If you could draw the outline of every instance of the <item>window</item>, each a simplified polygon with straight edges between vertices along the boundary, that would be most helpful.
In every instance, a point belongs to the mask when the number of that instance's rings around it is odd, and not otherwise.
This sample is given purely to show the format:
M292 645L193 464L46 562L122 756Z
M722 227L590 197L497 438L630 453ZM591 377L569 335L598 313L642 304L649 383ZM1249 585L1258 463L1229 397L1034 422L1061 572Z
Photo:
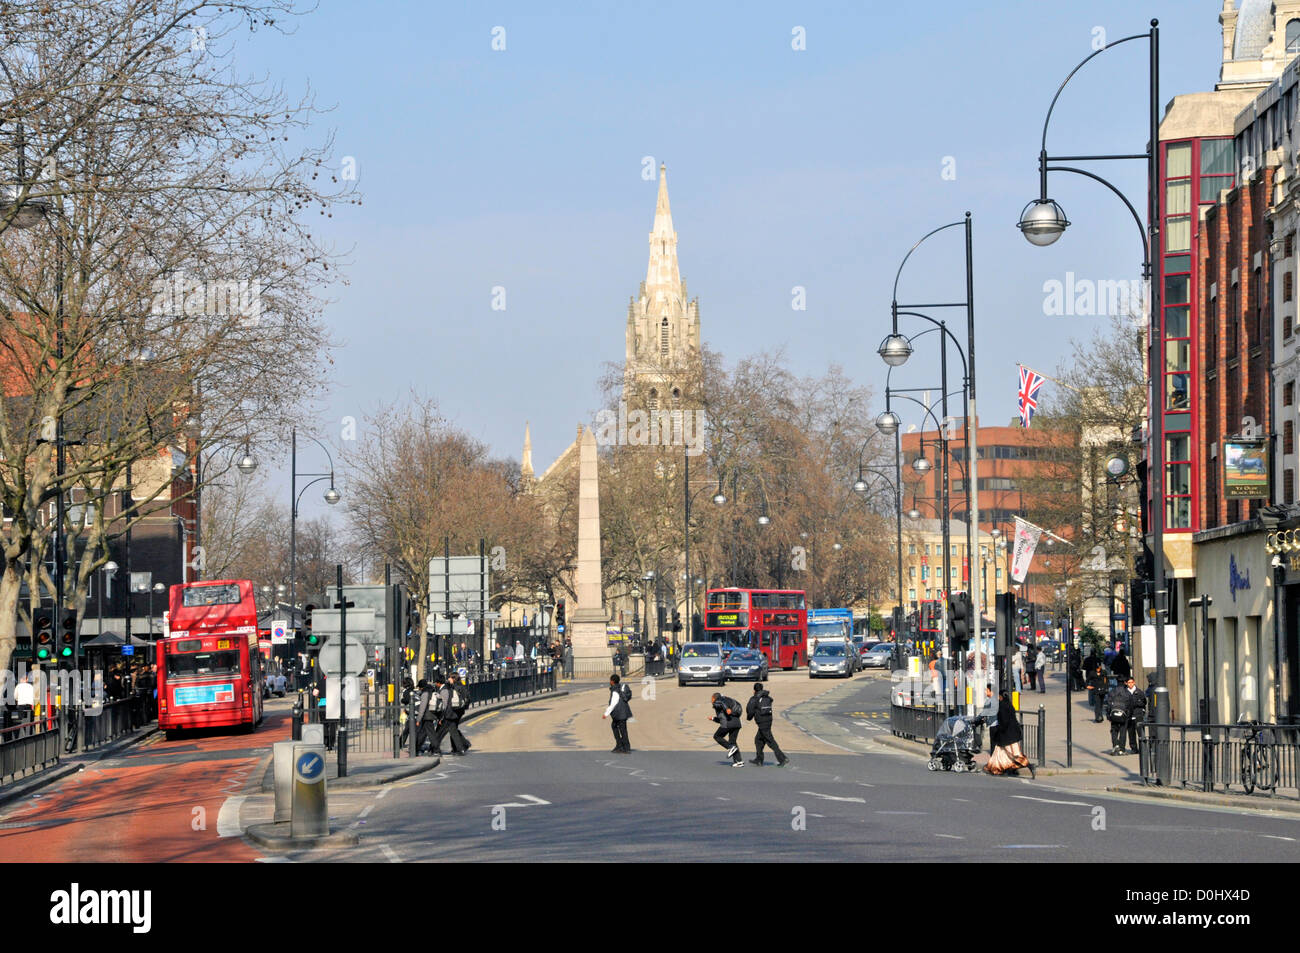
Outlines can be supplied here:
M1294 453L1294 426L1292 420L1288 420L1284 422L1283 433L1283 455L1289 455Z
M1283 477L1283 494L1284 496L1283 503L1290 504L1294 502L1294 470L1290 469L1285 469Z
M1283 406L1291 406L1294 402L1294 381L1288 381L1283 386Z
M661 324L661 339L660 343L661 349L661 354L665 359L669 353L669 325L668 318L664 317Z
M1287 22L1285 33L1286 53L1291 54L1300 52L1300 19L1294 19Z
M1285 236L1284 251L1284 257L1289 258L1294 256L1294 248L1295 232L1291 231Z
M908 596L910 602L915 602L917 598L915 589L908 589Z
M913 541L913 543L909 543L909 555L916 555L917 550L916 545Z
M1293 272L1288 271L1283 276L1283 302L1290 302L1293 298Z
M915 580L916 576L916 566L909 566L909 579Z

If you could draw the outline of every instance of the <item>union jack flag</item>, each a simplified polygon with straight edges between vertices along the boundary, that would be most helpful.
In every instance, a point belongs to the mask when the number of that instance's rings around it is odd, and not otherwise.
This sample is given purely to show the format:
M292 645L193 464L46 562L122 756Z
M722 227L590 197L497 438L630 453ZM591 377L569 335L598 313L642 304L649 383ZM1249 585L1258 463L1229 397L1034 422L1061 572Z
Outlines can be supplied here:
M1022 365L1019 365L1020 385L1018 395L1019 411L1023 427L1028 429L1034 413L1037 408L1037 393L1046 379Z

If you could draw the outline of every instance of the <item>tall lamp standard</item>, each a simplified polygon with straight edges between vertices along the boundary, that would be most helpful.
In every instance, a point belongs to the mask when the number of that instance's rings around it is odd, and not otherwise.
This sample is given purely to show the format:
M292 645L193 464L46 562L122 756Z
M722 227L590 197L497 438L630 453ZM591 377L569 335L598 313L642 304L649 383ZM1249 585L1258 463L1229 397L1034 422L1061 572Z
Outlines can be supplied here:
M102 585L97 603L98 615L97 636L103 634L103 608L109 581L114 578L119 568L116 562L109 560L101 568L101 581Z
M968 402L965 424L967 452L970 460L968 522L979 527L977 429L973 423L976 416L976 362L974 313L972 219L968 211L962 220L946 224L927 233L911 247L901 262L895 278L891 306L891 334L884 339L877 352L890 367L905 364L912 352L911 342L899 333L898 317L906 313L917 315L923 309L951 307L965 309L967 328L967 346L965 354ZM911 254L930 237L945 229L963 226L965 241L965 300L954 302L899 304L897 293L899 278ZM978 634L982 609L978 587L971 587L971 614ZM984 683L982 653L975 652L975 676L977 685Z
M690 522L691 508L694 498L709 486L701 487L692 494L689 481L689 448L684 448L684 477L683 481L685 506L684 515L684 541L686 585L687 592L686 611L687 625L691 625L692 613L693 586L691 584L690 539ZM712 499L714 503L720 506L725 504L727 499L722 490L722 479L720 475L717 490ZM677 634L674 630L673 641L675 647L677 644Z
M1105 186L1125 204L1137 225L1143 245L1143 278L1149 288L1148 373L1149 380L1150 438L1148 447L1150 500L1149 513L1152 543L1151 579L1152 599L1157 633L1162 633L1164 619L1167 615L1163 537L1165 515L1163 422L1164 396L1161 349L1161 315L1162 289L1154 277L1154 253L1160 246L1158 158L1159 110L1159 20L1150 20L1151 31L1118 39L1084 58L1063 80L1052 100L1044 122L1039 159L1040 195L1023 209L1018 226L1030 244L1045 246L1054 243L1069 225L1061 206L1047 196L1047 172L1069 172L1087 177ZM1046 147L1047 130L1055 106L1066 85L1091 59L1124 43L1136 40L1147 40L1149 45L1148 148L1142 153L1069 156L1049 156ZM1090 171L1052 163L1057 161L1146 160L1148 176L1148 222L1145 227L1131 201L1111 183ZM1169 784L1170 766L1168 758L1169 714L1164 638L1156 637L1156 685L1160 698L1155 709L1156 738L1161 757L1157 758L1157 774L1162 784Z
M296 525L301 497L309 487L325 479L329 479L329 488L322 497L328 505L336 505L342 497L335 487L334 465L328 448L316 438L308 437L325 452L330 462L330 473L298 473L296 466L296 426L291 431L291 527L290 602L291 610L296 614L297 609L296 594ZM297 480L299 476L315 478L302 487L301 493L297 489ZM298 620L294 618L294 629L298 629Z

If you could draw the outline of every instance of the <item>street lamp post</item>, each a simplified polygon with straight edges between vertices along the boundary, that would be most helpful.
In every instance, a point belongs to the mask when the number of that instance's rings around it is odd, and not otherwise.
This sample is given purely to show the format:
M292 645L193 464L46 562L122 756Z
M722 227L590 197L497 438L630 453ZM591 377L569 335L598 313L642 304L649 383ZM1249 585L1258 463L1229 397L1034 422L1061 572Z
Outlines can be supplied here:
M692 613L693 587L691 583L690 540L690 522L691 506L695 496L708 487L698 488L693 495L690 489L689 478L689 462L690 458L689 447L684 447L684 477L683 481L685 506L684 515L684 539L686 586L687 590L686 607L687 626L691 624ZM726 504L726 498L722 491L722 481L720 475L717 490L712 501L719 506ZM673 643L677 646L677 636L674 630Z
M297 630L296 573L296 525L301 497L309 487L325 479L329 479L330 487L322 497L328 505L335 505L342 498L335 486L333 459L327 447L314 437L308 437L325 452L330 462L330 472L326 474L314 473L299 473L296 468L296 426L291 431L291 524L290 601L291 611L295 613L294 626ZM302 487L301 493L296 489L298 476L315 478Z
M103 608L109 581L114 578L119 568L115 561L109 560L101 569L101 587L97 601L98 618L97 635L103 635Z
M1137 225L1143 245L1143 279L1149 288L1148 369L1150 410L1148 460L1150 499L1148 503L1152 543L1151 588L1156 632L1156 678L1155 733L1158 744L1157 773L1161 784L1168 784L1170 772L1167 741L1169 734L1169 711L1163 624L1168 612L1168 593L1165 587L1165 556L1163 547L1165 492L1163 417L1164 395L1160 333L1162 290L1154 274L1154 255L1160 244L1158 159L1159 111L1159 20L1151 19L1149 32L1120 38L1087 56L1068 74L1055 93L1044 122L1039 159L1040 195L1025 207L1018 226L1029 242L1041 246L1055 242L1070 224L1059 204L1047 196L1047 173L1055 170L1084 176L1105 186L1125 204ZM1049 156L1046 149L1047 132L1053 110L1066 85L1091 59L1128 41L1147 40L1149 44L1148 118L1150 131L1145 153L1069 156ZM1147 162L1148 194L1148 224L1144 226L1134 206L1122 192L1104 178L1086 170L1050 163L1068 161L1140 160Z

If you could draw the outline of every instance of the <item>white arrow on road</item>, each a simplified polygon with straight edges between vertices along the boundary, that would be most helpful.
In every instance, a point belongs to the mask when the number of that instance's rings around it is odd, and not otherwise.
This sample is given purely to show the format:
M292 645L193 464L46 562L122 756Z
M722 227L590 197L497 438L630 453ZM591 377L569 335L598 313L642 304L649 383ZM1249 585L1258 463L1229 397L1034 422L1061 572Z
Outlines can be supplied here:
M520 808L534 806L546 806L552 803L538 797L526 794L518 794L517 797L524 799L524 802L510 802L491 805L491 807L511 807Z
M858 797L847 797L827 795L815 792L806 791L802 791L798 793L826 800L842 802L848 802L866 804L865 799Z

